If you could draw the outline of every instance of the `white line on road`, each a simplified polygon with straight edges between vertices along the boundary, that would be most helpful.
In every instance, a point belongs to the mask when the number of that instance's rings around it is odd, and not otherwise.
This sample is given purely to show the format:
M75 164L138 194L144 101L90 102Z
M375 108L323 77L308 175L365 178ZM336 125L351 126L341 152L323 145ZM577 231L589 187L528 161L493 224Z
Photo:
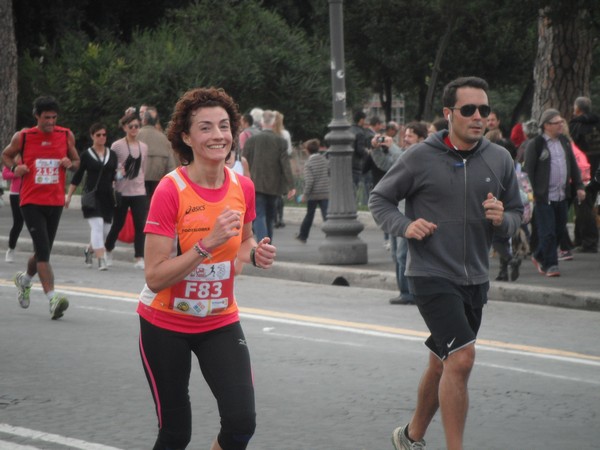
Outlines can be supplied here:
M479 366L483 366L498 369L511 371L544 377L570 381L580 383L586 383L600 386L600 381L595 380L572 377L559 375L546 372L524 369L511 366L500 365L489 363L481 362L477 362L476 365Z
M121 450L117 448L89 442L81 440L44 432L21 427L17 427L2 423L0 426L0 432L33 440L39 440L65 446L72 448L84 450ZM34 449L37 447L22 447L25 449ZM18 448L11 444L11 448Z
M366 345L352 342L344 341L338 341L327 339L317 338L305 336L301 336L289 334L284 333L274 332L272 327L268 327L261 330L270 335L279 337L297 339L301 340L305 340L311 342L323 343L339 345L344 345L354 347L360 347L362 348L367 347Z
M5 441L0 440L0 450L40 450L36 447L34 447L26 445L20 445L13 443Z

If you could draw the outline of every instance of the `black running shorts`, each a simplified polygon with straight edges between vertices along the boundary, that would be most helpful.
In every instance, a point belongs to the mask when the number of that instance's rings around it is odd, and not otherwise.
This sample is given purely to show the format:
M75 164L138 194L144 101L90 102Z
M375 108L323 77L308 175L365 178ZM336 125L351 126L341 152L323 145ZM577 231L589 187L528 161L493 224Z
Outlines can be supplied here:
M431 334L425 342L426 346L442 360L446 359L451 353L475 342L482 318L483 305L487 302L487 293L489 289L489 283L467 286L457 285L446 279L431 277L409 277L409 286L420 312Z

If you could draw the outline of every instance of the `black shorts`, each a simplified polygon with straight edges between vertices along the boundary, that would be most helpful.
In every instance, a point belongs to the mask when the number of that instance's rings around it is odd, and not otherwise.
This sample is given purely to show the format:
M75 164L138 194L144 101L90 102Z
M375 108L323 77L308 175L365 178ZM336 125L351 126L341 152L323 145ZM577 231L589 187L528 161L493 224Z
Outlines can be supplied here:
M63 206L50 206L44 205L26 204L21 207L21 212L31 237L37 262L49 262L51 251L58 228L63 209Z
M482 309L487 300L487 293L489 289L489 283L467 286L457 285L446 279L431 277L409 277L409 285L421 314L431 334L424 344L443 361L453 352L475 342L482 318Z

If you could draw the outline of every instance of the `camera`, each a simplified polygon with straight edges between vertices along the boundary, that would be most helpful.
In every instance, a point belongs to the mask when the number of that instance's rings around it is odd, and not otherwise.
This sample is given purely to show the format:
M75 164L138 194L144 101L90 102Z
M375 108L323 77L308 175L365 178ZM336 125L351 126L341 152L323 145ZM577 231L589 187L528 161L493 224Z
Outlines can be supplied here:
M380 136L377 138L377 142L381 144L382 143L385 141L385 136Z

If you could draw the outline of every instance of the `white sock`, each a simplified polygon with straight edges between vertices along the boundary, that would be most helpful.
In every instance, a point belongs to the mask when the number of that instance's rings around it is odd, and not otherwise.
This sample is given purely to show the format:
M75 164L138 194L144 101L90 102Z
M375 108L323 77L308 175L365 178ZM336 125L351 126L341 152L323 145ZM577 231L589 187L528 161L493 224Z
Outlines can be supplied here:
M46 294L49 300L53 300L52 299L55 294L55 291L53 290L46 293Z

